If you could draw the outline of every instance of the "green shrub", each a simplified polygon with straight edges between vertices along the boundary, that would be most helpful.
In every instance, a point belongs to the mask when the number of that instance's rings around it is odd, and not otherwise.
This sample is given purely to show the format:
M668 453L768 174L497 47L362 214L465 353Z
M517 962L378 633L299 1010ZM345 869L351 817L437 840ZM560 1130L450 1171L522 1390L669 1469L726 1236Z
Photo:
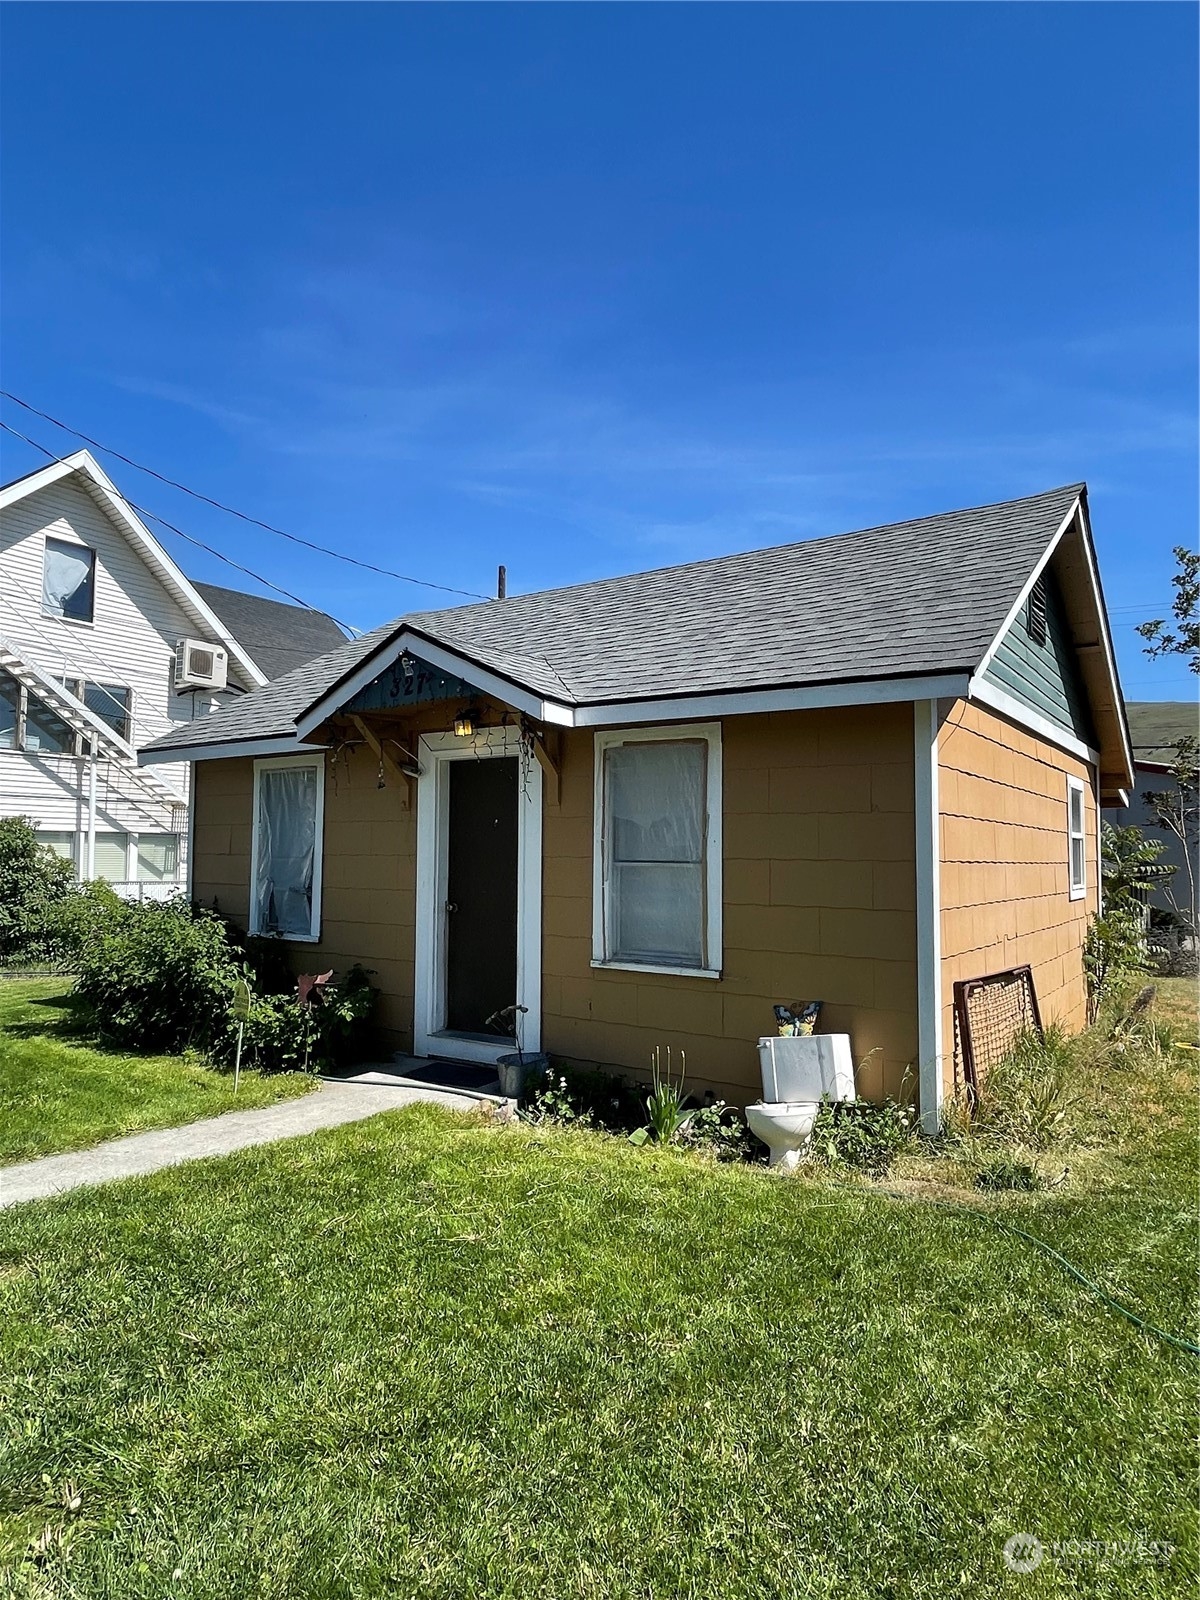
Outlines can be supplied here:
M766 1148L754 1138L742 1117L724 1101L717 1100L702 1104L679 1136L679 1143L719 1161L755 1161Z
M63 902L78 892L72 865L39 841L35 830L26 817L0 818L0 963L58 964L62 954L60 934L55 929L55 918Z
M845 1165L876 1178L886 1176L897 1158L914 1140L916 1113L912 1107L889 1100L878 1103L860 1099L854 1101L832 1102L823 1099L815 1120L810 1148L812 1159L832 1166Z
M161 903L121 904L79 955L77 993L101 1035L124 1048L151 1053L210 1048L228 1038L231 992L241 972L223 922L208 912L194 911L183 899Z
M371 1020L376 992L370 984L368 970L356 964L339 984L322 986L308 1002L300 1002L293 979L291 992L253 995L244 1034L243 1062L263 1072L296 1071L318 1071L362 1057L371 1042ZM230 1058L236 1041L236 1024L231 1021L220 1054Z
M72 968L77 967L84 951L91 947L125 911L126 904L104 880L72 885L72 892L47 909L45 922L48 943L60 964Z
M645 1122L644 1086L635 1086L623 1075L596 1068L589 1068L560 1062L551 1067L519 1109L522 1119L537 1124L592 1126L611 1133L628 1134Z
M594 1111L563 1068L550 1067L533 1093L528 1093L518 1108L518 1114L521 1119L535 1125L558 1127L593 1127L597 1125L597 1119Z

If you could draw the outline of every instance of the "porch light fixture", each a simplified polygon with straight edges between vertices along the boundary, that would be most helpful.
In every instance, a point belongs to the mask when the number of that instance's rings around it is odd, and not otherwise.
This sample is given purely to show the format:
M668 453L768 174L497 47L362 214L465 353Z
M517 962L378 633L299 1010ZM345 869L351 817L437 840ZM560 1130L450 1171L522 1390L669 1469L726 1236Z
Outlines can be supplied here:
M467 708L455 715L454 722L454 732L457 737L468 738L475 733L477 725L477 714L473 708Z

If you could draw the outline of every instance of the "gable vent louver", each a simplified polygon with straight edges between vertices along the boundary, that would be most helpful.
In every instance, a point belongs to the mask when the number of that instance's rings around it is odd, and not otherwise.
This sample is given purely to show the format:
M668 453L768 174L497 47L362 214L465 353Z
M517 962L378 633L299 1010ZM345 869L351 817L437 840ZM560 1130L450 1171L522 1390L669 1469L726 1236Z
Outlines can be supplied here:
M1047 634L1047 602L1046 587L1043 579L1039 578L1035 583L1029 595L1027 624L1030 637L1033 642L1040 646L1046 644Z

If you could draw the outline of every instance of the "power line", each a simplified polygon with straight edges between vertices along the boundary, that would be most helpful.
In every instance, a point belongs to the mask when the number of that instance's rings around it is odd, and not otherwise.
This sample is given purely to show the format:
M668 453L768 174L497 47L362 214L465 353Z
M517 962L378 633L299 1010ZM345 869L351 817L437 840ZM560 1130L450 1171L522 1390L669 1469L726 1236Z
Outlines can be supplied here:
M177 490L214 508L306 548L363 569L407 583L471 599L488 600L491 596L413 577L362 560L296 535L229 506L164 475L83 433L7 391L0 390L0 396L101 451Z
M115 491L117 496L130 510L159 524L180 538L200 548L213 557L288 599L305 610L318 611L317 607L258 573L240 564L204 542L187 533L166 519L130 500L119 491ZM15 429L9 424L0 420L0 428L44 454L50 461L56 463L62 459L46 447ZM333 618L342 628L353 634L361 634L362 630L337 618Z

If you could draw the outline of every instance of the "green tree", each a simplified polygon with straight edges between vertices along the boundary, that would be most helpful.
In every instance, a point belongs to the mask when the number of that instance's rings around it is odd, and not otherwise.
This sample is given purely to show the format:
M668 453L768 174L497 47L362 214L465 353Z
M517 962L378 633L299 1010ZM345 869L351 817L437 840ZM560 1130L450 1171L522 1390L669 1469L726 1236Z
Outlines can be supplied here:
M1169 877L1174 869L1160 860L1166 847L1162 841L1148 838L1136 824L1117 827L1105 822L1101 830L1101 866L1103 901L1106 911L1119 910L1143 913L1151 890Z
M1200 923L1196 862L1200 833L1200 752L1196 736L1187 736L1175 743L1175 756L1170 769L1171 785L1144 795L1160 827L1180 842L1184 866L1181 882L1167 890L1167 896L1186 933L1194 940ZM1143 650L1152 659L1178 655L1186 659L1190 671L1200 675L1200 554L1179 545L1173 550L1178 569L1171 579L1175 594L1172 604L1173 623L1170 627L1164 618L1139 624L1137 631L1147 641Z
M1173 549L1178 568L1171 580L1176 592L1172 604L1174 623L1170 628L1166 619L1155 619L1138 625L1137 631L1147 642L1144 648L1146 654L1153 659L1173 655L1185 656L1192 672L1200 675L1200 555L1181 545Z
M39 962L54 958L52 927L56 913L66 899L76 892L74 868L39 840L33 826L26 817L0 818L0 962L26 961Z
M1182 847L1183 868L1166 887L1166 895L1177 916L1193 936L1200 923L1196 861L1200 845L1200 746L1196 738L1188 736L1175 745L1175 757L1169 769L1170 785L1161 789L1144 791L1143 799L1154 815L1157 826L1174 837Z

